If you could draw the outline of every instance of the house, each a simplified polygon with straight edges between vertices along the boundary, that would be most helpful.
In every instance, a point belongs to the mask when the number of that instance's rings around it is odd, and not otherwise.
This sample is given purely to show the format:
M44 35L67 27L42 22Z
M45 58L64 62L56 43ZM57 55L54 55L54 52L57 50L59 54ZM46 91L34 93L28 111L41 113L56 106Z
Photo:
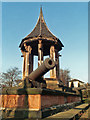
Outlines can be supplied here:
M69 87L75 87L73 88L80 87L84 87L85 86L84 82L81 81L77 79L71 79L73 80L69 81Z

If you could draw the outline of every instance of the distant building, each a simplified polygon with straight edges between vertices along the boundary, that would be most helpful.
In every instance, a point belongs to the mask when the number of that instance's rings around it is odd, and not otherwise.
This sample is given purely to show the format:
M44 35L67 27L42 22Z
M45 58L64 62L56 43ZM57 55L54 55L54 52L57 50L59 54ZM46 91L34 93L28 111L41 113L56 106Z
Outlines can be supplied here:
M73 88L78 87L84 87L85 86L84 82L81 81L77 79L71 79L73 80L69 81L69 87L75 87Z

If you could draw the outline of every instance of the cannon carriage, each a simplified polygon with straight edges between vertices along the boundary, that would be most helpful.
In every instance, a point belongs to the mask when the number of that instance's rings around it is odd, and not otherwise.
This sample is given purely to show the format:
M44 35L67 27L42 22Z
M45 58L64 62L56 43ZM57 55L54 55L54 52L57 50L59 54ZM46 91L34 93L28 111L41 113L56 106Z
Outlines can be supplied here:
M50 58L46 58L42 65L41 65L34 71L29 74L28 77L26 77L23 81L23 87L25 88L29 87L32 88L36 87L34 88L46 88L46 82L43 77L43 75L45 75L49 70L53 69L56 65L55 61L54 60Z

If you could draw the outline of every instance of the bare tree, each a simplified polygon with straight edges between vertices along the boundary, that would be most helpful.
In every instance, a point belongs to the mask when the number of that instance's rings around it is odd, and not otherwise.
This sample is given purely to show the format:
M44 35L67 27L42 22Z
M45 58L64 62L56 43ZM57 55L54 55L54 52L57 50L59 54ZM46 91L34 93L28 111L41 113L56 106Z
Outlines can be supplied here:
M19 68L15 67L13 68L11 68L6 71L8 72L5 72L1 73L0 78L0 82L2 86L7 87L5 86L10 87L17 86L18 84L21 80L21 70L20 72Z
M68 86L68 83L70 79L70 71L68 69L62 70L64 69L60 69L60 80L62 81L64 85Z

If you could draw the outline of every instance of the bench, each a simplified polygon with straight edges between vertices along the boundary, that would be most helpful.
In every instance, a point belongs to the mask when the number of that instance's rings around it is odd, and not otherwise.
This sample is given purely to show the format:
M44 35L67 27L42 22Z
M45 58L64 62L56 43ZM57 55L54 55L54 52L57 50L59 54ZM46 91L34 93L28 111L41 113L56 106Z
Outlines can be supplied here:
M80 117L81 113L83 112L88 108L89 104L85 104L87 103L83 104L82 104L72 109L62 112L60 112L54 115L48 117L45 119L53 119L58 118L56 119L61 119L64 120L62 119L67 120L75 119L79 117Z

